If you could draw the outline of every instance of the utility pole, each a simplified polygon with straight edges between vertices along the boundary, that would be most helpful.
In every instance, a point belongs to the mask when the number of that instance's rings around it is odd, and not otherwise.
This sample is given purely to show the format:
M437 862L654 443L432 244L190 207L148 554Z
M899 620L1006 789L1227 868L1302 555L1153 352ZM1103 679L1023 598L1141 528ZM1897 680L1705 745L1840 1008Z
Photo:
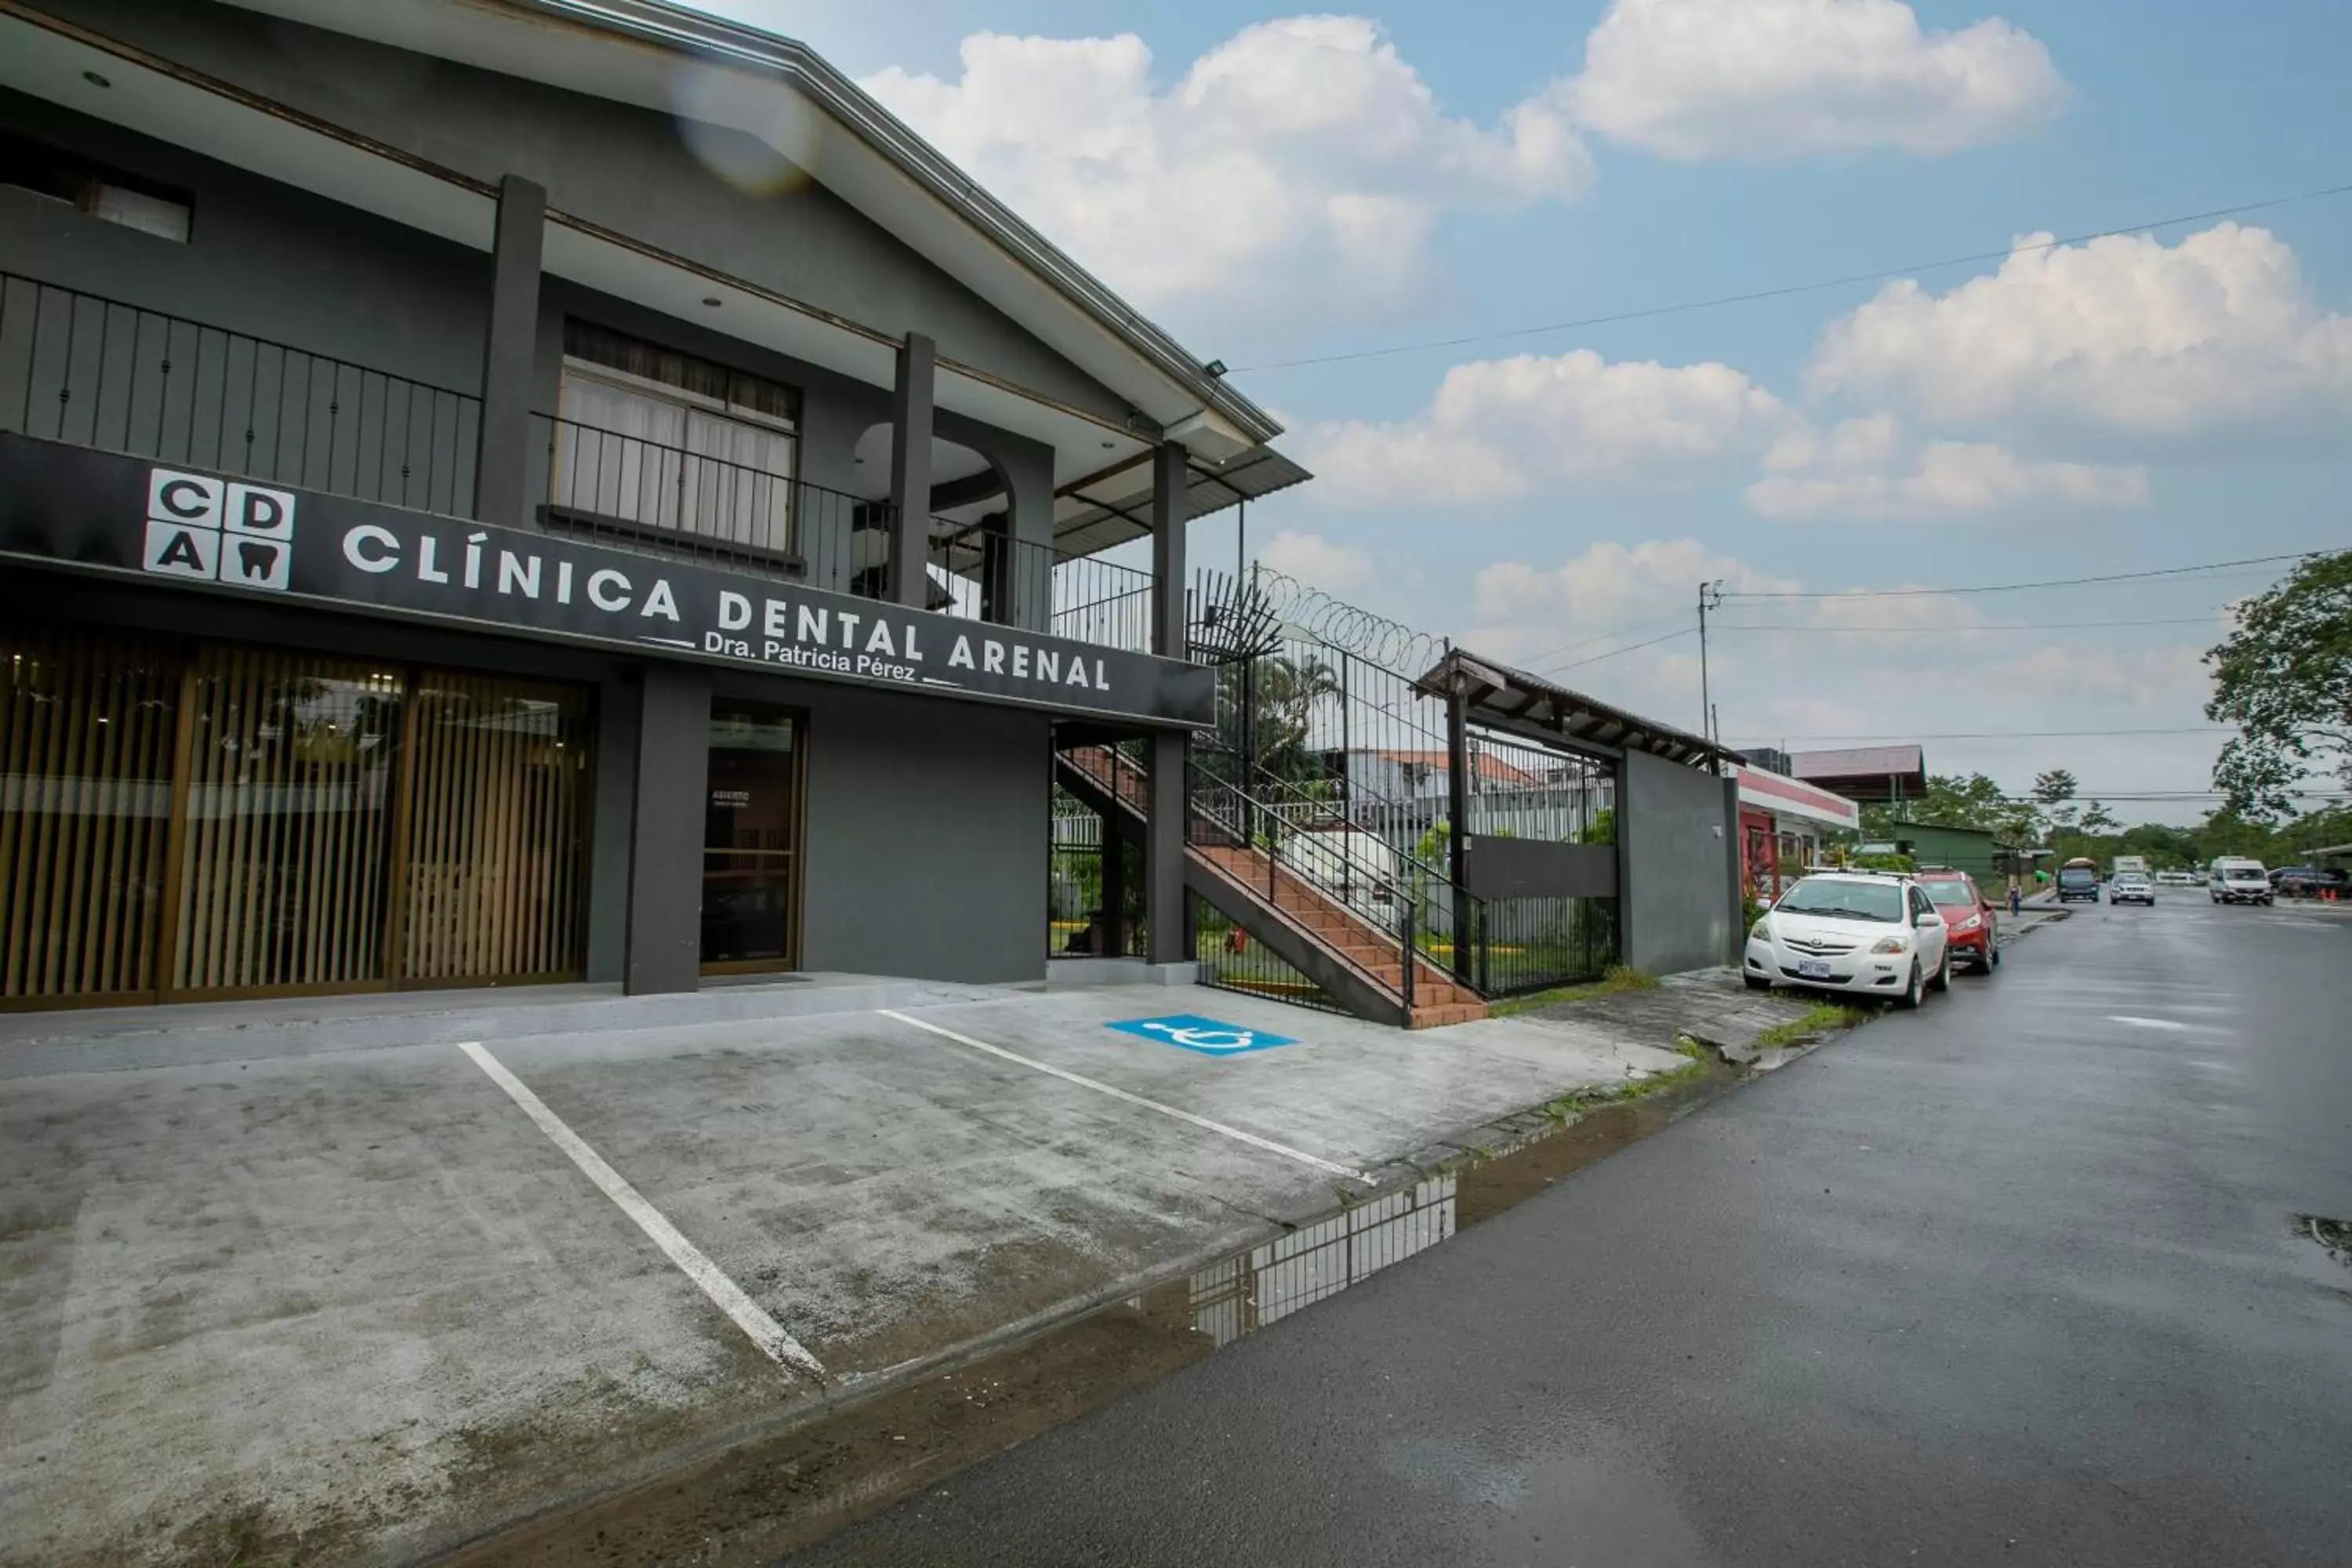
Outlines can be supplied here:
M1711 609L1719 608L1722 601L1722 579L1699 584L1697 597L1697 607L1702 673L1702 734L1712 743L1719 743L1714 732L1714 712L1709 684L1707 626L1707 616ZM1711 773L1720 772L1717 760L1710 756L1707 768Z

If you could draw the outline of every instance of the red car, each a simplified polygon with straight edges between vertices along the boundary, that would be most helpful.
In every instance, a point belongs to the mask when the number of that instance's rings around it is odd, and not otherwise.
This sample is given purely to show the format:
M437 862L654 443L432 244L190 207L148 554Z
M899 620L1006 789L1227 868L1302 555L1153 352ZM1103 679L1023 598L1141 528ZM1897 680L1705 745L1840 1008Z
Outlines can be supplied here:
M1967 963L1981 973L1990 973L2000 962L1996 906L1985 899L1971 878L1965 872L1949 869L1923 869L1914 879L1933 901L1946 922L1952 960Z

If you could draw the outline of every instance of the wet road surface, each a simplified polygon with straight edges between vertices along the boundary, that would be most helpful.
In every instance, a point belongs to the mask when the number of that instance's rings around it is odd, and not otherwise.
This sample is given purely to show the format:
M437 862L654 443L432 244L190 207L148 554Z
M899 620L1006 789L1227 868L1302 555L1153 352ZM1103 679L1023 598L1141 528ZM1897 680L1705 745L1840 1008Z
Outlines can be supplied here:
M2213 909L2192 889L2149 910L2087 909L2019 944L1995 978L1963 977L1919 1014L1886 1017L1447 1242L1107 1407L958 1475L790 1560L797 1564L2339 1564L2352 1561L2352 1259L2340 1222L2352 1220L2352 921L2284 910Z

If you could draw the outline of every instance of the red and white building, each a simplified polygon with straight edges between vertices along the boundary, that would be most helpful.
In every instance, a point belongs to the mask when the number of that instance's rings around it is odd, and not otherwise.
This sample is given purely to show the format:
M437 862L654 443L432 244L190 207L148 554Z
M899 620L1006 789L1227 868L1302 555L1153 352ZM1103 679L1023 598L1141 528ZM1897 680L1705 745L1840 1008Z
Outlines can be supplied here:
M1859 830L1859 804L1812 784L1750 765L1737 767L1740 825L1743 887L1759 901L1769 901L1820 858L1822 837L1829 832Z

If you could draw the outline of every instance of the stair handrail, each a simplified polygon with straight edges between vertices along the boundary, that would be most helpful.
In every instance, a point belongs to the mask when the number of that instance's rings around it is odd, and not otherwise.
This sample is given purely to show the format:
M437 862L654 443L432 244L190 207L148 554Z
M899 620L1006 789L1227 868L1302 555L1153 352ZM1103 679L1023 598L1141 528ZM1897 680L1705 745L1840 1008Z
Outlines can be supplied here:
M1410 982L1413 966L1407 954L1476 991L1483 988L1441 961L1422 943L1430 934L1417 916L1423 900L1434 900L1440 890L1456 897L1473 931L1484 929L1484 901L1456 890L1451 880L1412 856L1390 848L1398 870L1388 871L1368 863L1345 838L1298 828L1286 820L1278 806L1206 769L1197 757L1189 763L1187 842L1201 843L1192 824L1202 819L1222 830L1223 841L1264 856L1266 868L1266 896L1272 903L1286 859L1297 876L1400 947L1401 976ZM1321 805L1291 782L1257 766L1253 783L1272 783L1315 805ZM1360 886L1376 889L1381 906L1370 910L1350 894ZM1213 806L1208 796L1212 787L1231 801ZM1363 831L1341 816L1341 828L1348 836ZM1315 845L1311 856L1297 852L1301 841ZM1336 865L1346 873L1336 881L1328 871ZM1263 831L1257 825L1270 821L1280 832Z

